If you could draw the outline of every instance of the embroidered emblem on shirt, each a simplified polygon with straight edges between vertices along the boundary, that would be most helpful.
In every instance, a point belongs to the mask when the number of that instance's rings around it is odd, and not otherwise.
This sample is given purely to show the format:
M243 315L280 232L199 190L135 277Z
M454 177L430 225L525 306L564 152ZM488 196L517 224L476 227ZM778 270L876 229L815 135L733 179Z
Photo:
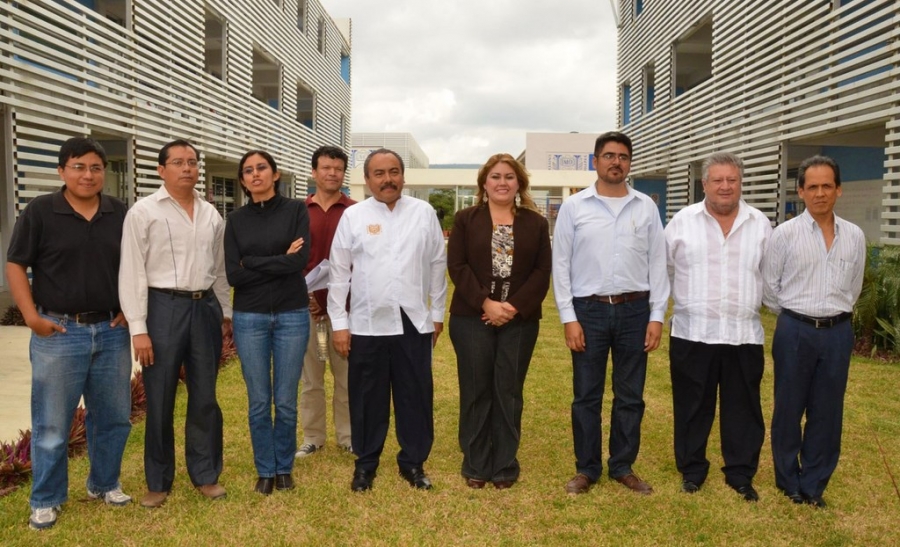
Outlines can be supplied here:
M379 224L371 224L367 226L367 231L369 235L380 235L381 231L381 225Z

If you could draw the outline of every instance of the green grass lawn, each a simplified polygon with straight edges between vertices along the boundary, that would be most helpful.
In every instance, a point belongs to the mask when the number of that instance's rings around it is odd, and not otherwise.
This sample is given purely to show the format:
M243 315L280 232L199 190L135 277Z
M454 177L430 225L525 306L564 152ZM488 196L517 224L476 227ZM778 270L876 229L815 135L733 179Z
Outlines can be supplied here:
M793 505L775 489L768 437L763 448L760 470L755 483L762 499L757 504L746 503L723 483L716 425L710 443L711 475L700 493L691 496L679 493L680 481L672 453L672 410L666 336L662 347L651 355L648 375L642 449L634 470L655 487L653 496L641 497L604 477L586 496L568 496L562 488L575 471L570 421L571 365L551 295L547 297L542 329L526 385L520 483L506 491L468 489L459 474L461 458L457 443L458 393L454 353L446 332L439 341L434 360L436 441L426 468L436 486L431 492L414 491L396 474L396 439L390 434L373 492L355 495L349 489L354 457L340 451L331 437L325 450L296 464L297 489L264 497L252 492L255 478L246 417L246 392L236 361L221 372L218 395L225 417L225 468L220 482L229 489L227 499L209 503L192 489L185 470L181 445L185 397L180 393L176 413L178 468L173 492L163 508L149 511L135 504L119 509L85 500L86 458L70 462L70 497L55 528L40 533L27 529L29 485L0 500L0 545L483 545L900 545L900 498L896 485L900 478L900 366L859 358L853 360L845 408L843 455L825 496L830 508L823 510ZM144 493L142 454L143 424L132 430L124 461L122 480L125 490L137 499ZM768 425L772 406L772 361L767 349L767 367L763 382L763 410ZM603 420L607 432L610 400L608 383ZM774 320L768 313L763 319L770 341Z

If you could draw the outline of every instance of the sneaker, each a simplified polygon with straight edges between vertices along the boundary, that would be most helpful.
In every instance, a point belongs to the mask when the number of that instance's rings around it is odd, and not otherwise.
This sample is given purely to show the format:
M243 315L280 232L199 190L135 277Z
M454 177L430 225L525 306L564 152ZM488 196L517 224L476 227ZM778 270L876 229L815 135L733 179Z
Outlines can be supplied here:
M57 505L56 507L40 508L32 508L29 524L30 528L37 530L42 530L52 527L56 522L60 508Z
M116 487L116 488L103 494L96 493L89 490L87 493L89 498L94 500L99 499L102 497L104 502L109 505L118 506L124 506L130 504L132 497L124 493L120 487Z
M314 453L323 448L323 445L316 445L312 443L305 443L300 446L294 457L298 459L304 458Z

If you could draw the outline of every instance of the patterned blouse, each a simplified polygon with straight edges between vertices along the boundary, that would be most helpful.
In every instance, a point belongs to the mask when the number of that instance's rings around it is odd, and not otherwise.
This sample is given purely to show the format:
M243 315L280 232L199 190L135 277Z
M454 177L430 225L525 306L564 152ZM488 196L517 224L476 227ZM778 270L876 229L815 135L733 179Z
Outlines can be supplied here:
M504 281L511 276L511 270L513 262L514 246L513 225L498 225L493 225L492 242L492 275L494 278L491 283L491 296L503 303L507 300L510 285L509 281ZM498 292L497 288L498 280L501 284Z

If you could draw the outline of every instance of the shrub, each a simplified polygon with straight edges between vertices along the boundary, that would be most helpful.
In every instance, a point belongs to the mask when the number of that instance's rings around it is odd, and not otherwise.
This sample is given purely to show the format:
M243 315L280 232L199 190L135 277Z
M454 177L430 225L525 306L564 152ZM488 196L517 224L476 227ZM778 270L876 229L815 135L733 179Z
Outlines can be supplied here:
M900 355L900 247L879 247L871 246L869 250L861 294L854 311L853 324L859 350L874 355L880 352L885 352L896 356Z

